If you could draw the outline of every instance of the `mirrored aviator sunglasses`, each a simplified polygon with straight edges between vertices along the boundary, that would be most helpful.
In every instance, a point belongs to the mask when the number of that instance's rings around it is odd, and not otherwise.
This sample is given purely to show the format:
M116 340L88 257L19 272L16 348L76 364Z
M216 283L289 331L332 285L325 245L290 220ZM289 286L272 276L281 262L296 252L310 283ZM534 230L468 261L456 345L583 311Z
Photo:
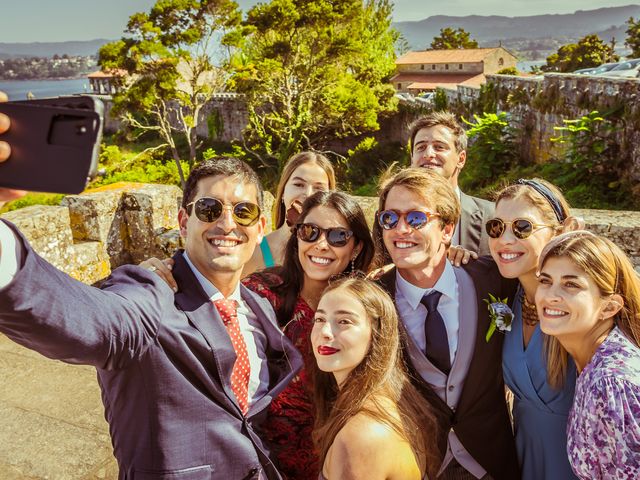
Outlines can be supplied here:
M377 213L377 220L380 227L386 230L390 230L396 228L401 218L404 217L406 224L415 229L420 229L430 222L432 218L439 216L438 214L425 212L416 210L402 213L394 210L384 210Z
M224 205L220 200L210 197L203 197L186 205L187 214L190 214L191 205L195 215L200 221L208 223L213 223L221 216L224 209ZM234 220L238 225L246 227L254 225L259 219L261 212L260 208L257 204L250 202L239 202L232 205L232 216Z
M486 222L485 229L489 237L496 239L501 237L509 224L514 235L517 239L525 239L527 238L538 229L549 227L553 227L553 225L543 224L535 224L527 219L516 219L510 222L505 222L499 218L494 218Z
M352 231L341 227L329 228L325 229L310 223L303 223L296 226L297 237L301 240L310 243L316 242L321 236L324 233L327 243L334 247L341 247L345 246L353 235Z

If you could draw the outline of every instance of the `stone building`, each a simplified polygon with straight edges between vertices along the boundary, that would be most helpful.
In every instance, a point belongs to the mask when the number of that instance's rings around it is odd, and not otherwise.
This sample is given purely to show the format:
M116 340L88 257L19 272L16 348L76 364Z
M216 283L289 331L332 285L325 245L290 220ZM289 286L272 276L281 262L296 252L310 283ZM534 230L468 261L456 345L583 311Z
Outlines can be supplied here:
M507 50L502 47L491 48L440 50L409 51L395 61L397 73L391 80L397 91L416 94L433 91L437 88L455 88L459 85L477 87L486 82L485 75L495 73L503 69L516 66L517 58Z

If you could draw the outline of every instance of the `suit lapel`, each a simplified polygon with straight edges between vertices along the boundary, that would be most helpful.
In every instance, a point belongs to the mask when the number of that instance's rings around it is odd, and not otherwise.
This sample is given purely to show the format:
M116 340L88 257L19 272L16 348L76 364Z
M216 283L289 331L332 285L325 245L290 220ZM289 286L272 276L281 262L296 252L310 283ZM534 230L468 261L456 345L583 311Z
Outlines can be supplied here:
M234 410L240 412L238 404L230 385L231 374L236 359L236 355L223 322L219 315L217 310L209 300L197 279L180 252L173 257L175 264L172 272L180 289L175 296L175 300L180 309L184 311L192 325L202 334L212 352L212 368L208 369L223 389Z

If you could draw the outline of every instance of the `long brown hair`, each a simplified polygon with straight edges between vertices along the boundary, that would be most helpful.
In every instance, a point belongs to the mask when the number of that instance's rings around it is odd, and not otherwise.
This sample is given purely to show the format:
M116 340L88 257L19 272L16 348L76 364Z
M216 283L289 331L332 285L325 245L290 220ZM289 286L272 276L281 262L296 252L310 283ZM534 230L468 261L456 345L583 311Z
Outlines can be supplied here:
M410 381L401 356L398 325L398 316L392 299L381 287L369 280L362 278L344 277L330 283L323 294L341 288L361 302L369 317L372 333L369 351L361 363L351 371L339 390L333 374L320 371L315 363L310 367L314 382L314 404L316 408L316 416L313 438L320 455L320 465L324 463L328 451L338 433L354 415L363 413L389 426L410 444L418 461L425 458L427 474L431 477L437 471L439 456L436 449L437 437L437 424L429 404ZM387 411L384 400L390 400L396 405L400 416L400 421Z
M587 231L576 231L559 235L546 246L541 255L539 265L540 270L549 258L564 257L568 259L593 279L603 297L617 294L621 296L624 304L614 318L615 325L638 347L640 347L640 278L626 254L615 244L606 238L599 236Z
M315 163L321 167L326 173L328 180L328 190L334 190L336 184L335 173L330 160L325 156L319 153L310 151L303 151L291 157L287 162L283 168L278 185L277 185L275 198L273 206L273 215L276 229L280 227L284 224L286 215L286 207L283 202L283 195L285 187L291 176L298 167L307 163Z

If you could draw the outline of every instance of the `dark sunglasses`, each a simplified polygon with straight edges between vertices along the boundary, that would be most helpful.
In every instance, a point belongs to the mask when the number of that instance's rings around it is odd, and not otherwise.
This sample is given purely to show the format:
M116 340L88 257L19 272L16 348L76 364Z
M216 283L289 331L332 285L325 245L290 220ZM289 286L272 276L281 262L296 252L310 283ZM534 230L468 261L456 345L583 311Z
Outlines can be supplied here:
M334 247L341 247L345 246L353 235L353 231L339 227L325 229L311 223L303 223L296 226L297 237L302 241L311 243L317 241L323 233L328 244Z
M224 205L219 199L208 197L203 197L186 205L186 210L189 215L191 214L191 207L193 204L193 209L196 217L203 222L211 223L216 221L222 214L224 209ZM232 216L234 220L238 225L247 227L255 224L258 220L261 214L260 207L256 204L249 202L239 202L232 205Z
M377 220L380 227L386 230L390 230L396 228L401 218L404 218L405 222L413 229L420 229L430 222L432 218L440 216L439 214L414 210L406 212L398 212L394 210L385 210L377 213Z
M514 236L519 239L526 239L534 232L542 228L554 227L554 225L542 224L536 224L526 219L516 219L510 222L505 222L499 218L494 218L486 222L485 227L487 233L492 239L500 238L505 232L507 225L510 225Z

